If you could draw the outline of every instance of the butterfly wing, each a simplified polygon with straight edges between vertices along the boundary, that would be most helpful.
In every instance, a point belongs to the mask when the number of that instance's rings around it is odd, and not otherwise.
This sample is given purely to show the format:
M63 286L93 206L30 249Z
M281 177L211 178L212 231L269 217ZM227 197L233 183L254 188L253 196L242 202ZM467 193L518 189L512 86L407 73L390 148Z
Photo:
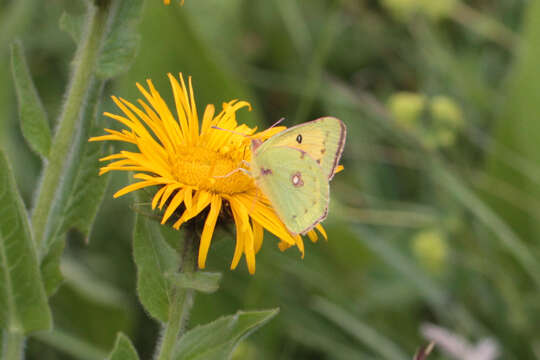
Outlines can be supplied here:
M277 146L283 146L292 147L304 151L319 164L328 179L333 177L335 169L338 164L345 145L346 131L345 124L339 119L332 117L324 117L289 128L275 135L262 144L261 148L267 148Z
M328 179L314 159L304 152L294 148L280 146L267 148L262 151L255 151L250 168L258 186L270 201L276 213L290 231L295 234L306 233L326 217L329 203L329 188Z

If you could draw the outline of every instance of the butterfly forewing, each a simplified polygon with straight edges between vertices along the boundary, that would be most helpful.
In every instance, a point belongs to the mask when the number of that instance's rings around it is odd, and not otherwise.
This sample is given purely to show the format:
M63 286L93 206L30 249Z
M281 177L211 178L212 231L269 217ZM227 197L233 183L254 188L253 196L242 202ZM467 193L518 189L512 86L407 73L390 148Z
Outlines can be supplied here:
M268 139L261 147L264 153L264 148L268 148L276 146L286 146L295 148L303 151L310 155L321 168L328 179L333 177L335 169L339 162L344 147L346 134L346 127L342 121L333 117L324 117L295 126L281 132Z
M294 148L283 146L274 146L255 152L251 165L251 171L259 188L268 198L277 214L289 230L295 234L304 233L310 230L318 223L326 217L329 199L329 192L328 179L315 160L305 152Z

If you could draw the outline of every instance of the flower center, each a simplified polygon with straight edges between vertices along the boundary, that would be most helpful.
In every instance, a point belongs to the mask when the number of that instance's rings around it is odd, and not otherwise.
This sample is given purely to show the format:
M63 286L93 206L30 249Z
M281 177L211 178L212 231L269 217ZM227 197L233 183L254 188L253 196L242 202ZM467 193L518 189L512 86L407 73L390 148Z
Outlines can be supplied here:
M198 146L184 146L179 148L172 162L173 175L175 176L176 180L184 184L197 187L211 192L218 193L232 194L245 192L251 189L255 186L252 178L241 171L232 172L238 169L241 165L242 158L234 158L228 154L224 154Z

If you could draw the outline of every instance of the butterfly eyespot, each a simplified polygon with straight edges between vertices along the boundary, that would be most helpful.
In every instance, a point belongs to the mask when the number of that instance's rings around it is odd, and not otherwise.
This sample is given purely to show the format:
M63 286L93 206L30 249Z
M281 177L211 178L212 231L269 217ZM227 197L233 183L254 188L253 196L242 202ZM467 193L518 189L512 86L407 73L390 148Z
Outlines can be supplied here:
M302 141L302 139L303 139L301 134L298 134L297 138L296 136L296 140L300 145Z
M302 179L301 174L300 172L296 172L296 173L292 175L291 179L292 185L296 187L300 187L304 185L304 183Z

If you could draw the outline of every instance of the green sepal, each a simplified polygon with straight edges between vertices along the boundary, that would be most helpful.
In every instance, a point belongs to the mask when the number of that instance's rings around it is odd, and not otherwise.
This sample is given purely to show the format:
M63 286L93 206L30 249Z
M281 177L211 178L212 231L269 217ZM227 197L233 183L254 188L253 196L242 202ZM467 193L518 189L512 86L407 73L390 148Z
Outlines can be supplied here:
M140 41L140 36L136 29L139 22L142 10L143 0L132 0L130 1L122 1L116 9L117 13L108 33L101 51L98 61L96 73L98 77L105 79L112 78L123 72L127 71L137 53Z
M12 44L11 51L11 61L12 71L18 102L18 108L20 123L23 135L32 150L46 159L50 151L51 141L51 132L45 110L32 80L25 57L23 48L21 43L17 41Z
M0 149L0 216L2 220L0 224L0 326L13 332L26 334L32 331L52 329L52 318L46 295L39 270L36 246L32 238L27 213L15 183L11 168L4 153Z
M181 337L176 346L173 357L174 360L190 360L194 359L201 360L218 360L229 359L236 346L246 337L277 315L280 309L273 309L269 310L244 312L240 311L233 315L222 317L208 324L198 326L187 332Z
M117 336L115 344L113 349L107 358L107 360L139 360L139 356L138 356L137 352L132 343L127 336L120 332Z
M171 303L171 287L170 282L166 279L166 274L171 274L179 268L180 260L179 256L175 250L165 240L160 230L161 225L143 216L136 214L133 242L134 259L137 267L137 291L141 302L150 315L156 319L163 322L167 322L169 314L169 307Z
M219 283L223 274L219 273L204 272L198 271L194 273L175 273L165 274L173 286L177 288L190 289L205 293L213 293L219 289Z

